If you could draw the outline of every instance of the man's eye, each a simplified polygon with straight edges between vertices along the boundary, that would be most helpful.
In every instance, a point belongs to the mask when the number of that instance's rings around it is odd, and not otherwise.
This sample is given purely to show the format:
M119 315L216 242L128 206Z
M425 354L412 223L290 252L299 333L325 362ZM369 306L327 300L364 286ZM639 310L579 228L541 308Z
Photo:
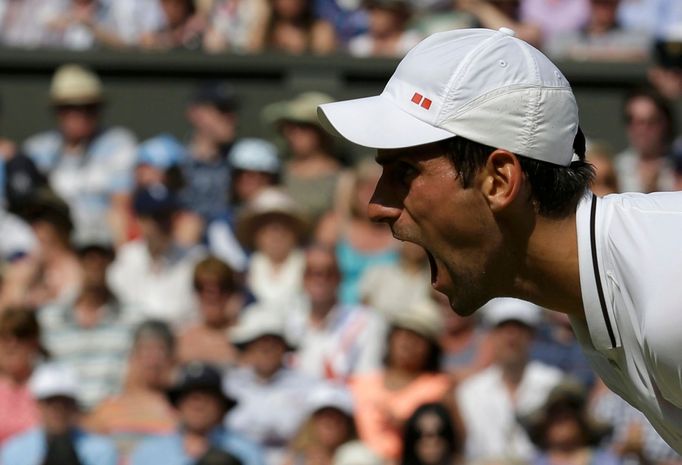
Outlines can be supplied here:
M416 176L417 172L416 168L409 164L405 163L399 163L396 168L396 177L400 182L405 184L409 184L415 176Z

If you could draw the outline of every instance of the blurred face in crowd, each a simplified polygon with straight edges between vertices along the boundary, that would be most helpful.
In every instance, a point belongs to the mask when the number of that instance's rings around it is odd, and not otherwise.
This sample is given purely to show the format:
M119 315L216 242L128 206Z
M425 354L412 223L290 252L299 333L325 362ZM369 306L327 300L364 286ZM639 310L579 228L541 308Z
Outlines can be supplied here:
M167 22L170 27L177 27L186 21L192 15L192 0L161 0L161 6Z
M312 421L313 435L321 446L329 450L334 450L341 445L350 439L351 433L351 421L345 413L335 408L328 407L318 410L313 414Z
M436 414L432 412L426 412L417 419L416 426L418 437L415 447L415 451L422 464L427 465L439 465L444 463L443 460L448 451L448 443L444 436L444 426L441 418Z
M585 435L578 417L578 413L572 408L568 406L558 406L550 410L549 421L545 433L545 443L547 448L551 450L572 451L584 447L587 443Z
M33 370L34 365L39 355L39 343L37 339L22 339L9 335L0 335L0 373L4 374L13 380L22 381L27 380Z
M80 143L93 137L99 125L100 106L95 103L90 105L60 105L56 107L57 122L60 130L67 142L72 143Z
M391 332L388 343L388 366L393 368L411 372L421 372L426 368L432 347L430 341L423 336L413 331L402 328L394 328Z
M63 396L55 396L38 401L38 407L41 417L43 426L47 434L63 434L67 432L76 425L76 421L78 417L78 408L74 399Z
M599 196L602 196L618 192L618 181L615 167L612 160L606 156L590 156L588 161L595 167L595 176L591 188L592 192Z
M137 219L142 237L147 244L148 249L152 255L159 255L163 254L170 244L172 232L173 217L169 215L168 217L158 219L147 216L138 216Z
M605 31L615 26L616 24L616 19L619 0L591 0L591 20L593 28L597 28L601 31Z
M182 425L189 431L200 434L206 434L221 423L225 412L225 407L222 399L215 393L210 391L197 389L184 394L178 402L178 409Z
M273 175L269 173L249 170L235 170L233 173L233 179L232 179L235 198L236 202L247 203L257 196L262 190L269 186L273 186L275 182Z
M214 105L208 104L193 104L188 108L187 115L188 119L193 128L203 137L216 144L224 144L232 142L235 138L237 121L236 116L233 112L222 111Z
M292 122L284 122L281 126L281 132L288 145L291 154L295 157L305 157L311 155L320 150L323 136L320 128L312 124Z
M291 253L297 245L297 236L293 225L289 219L285 217L273 216L264 220L256 230L254 240L256 250L262 253L272 261L276 263L282 263Z
M136 165L135 170L135 184L140 187L151 186L164 183L165 177L165 171L146 163Z
M106 285L106 272L108 267L112 262L114 258L113 251L109 251L102 249L93 248L80 253L80 261L84 283L84 287L101 287Z
M42 219L31 222L31 226L38 242L40 250L44 254L49 254L53 251L62 250L69 247L69 233L65 230L61 229L58 225L51 221Z
M496 361L501 365L511 365L516 366L525 365L528 359L530 347L532 343L534 334L534 330L528 326L518 321L511 320L503 322L493 329Z
M668 130L667 123L664 115L650 98L642 96L633 98L628 103L625 110L626 114L627 132L630 143L634 149L645 157L660 156L666 142L666 135Z
M404 31L405 27L405 23L408 17L407 12L392 8L372 7L369 11L369 31L373 36L381 38L388 35Z
M158 390L164 390L169 386L171 373L174 366L174 355L166 342L159 337L153 337L148 335L139 339L135 344L132 351L130 360L131 368L141 380L144 385L151 389Z
M271 0L273 11L275 12L275 16L284 20L294 21L304 16L308 7L306 0Z
M304 274L304 288L313 306L331 306L336 302L338 287L340 283L341 277L335 257L333 252L319 249L309 250L306 256L306 266Z
M266 335L256 339L248 344L244 353L244 357L247 362L261 378L268 379L277 372L283 363L284 356L286 352L286 344L280 337L272 335Z
M202 276L198 276L195 285L195 291L199 301L199 308L203 322L208 326L213 327L222 327L226 320L231 319L232 315L228 315L230 298L233 296L232 290L223 288L218 278L214 276L206 275Z

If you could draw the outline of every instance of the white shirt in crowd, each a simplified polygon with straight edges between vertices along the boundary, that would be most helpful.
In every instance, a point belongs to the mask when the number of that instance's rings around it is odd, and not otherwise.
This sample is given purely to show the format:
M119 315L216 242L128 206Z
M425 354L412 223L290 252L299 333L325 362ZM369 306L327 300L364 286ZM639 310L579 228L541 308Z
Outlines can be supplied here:
M563 379L563 373L558 369L532 360L526 367L513 400L502 378L502 370L497 366L492 366L462 383L457 390L456 395L459 408L467 432L466 436L465 451L468 458L474 460L494 460L501 459L524 462L529 461L534 457L535 449L522 425L517 421L517 417L529 414L542 406L551 390Z
M255 252L251 257L247 278L247 283L249 288L258 301L266 305L270 305L287 311L291 306L300 301L300 296L303 290L303 275L305 267L305 254L299 250L293 250L283 263L276 267L266 256L259 252Z
M294 311L287 321L287 334L298 348L293 361L294 366L310 376L331 380L345 381L352 374L379 369L384 353L387 327L384 320L374 311L362 306L353 306L337 304L329 313L321 326L317 327L311 323L309 310L305 309Z
M154 261L148 251L146 243L141 239L121 246L114 261L108 271L107 280L113 292L123 304L140 308L139 319L146 318L160 319L173 325L180 325L194 318L195 301L193 289L193 274L195 265L203 256L203 249L197 247L187 250L175 246L161 259Z
M241 367L228 372L224 380L224 388L226 393L239 403L226 415L226 426L231 430L239 433L255 442L264 446L267 463L273 465L281 463L288 445L307 416L307 399L315 384L315 380L295 370L284 368L280 369L270 380L264 381L249 367Z
M682 192L648 194L617 194L602 198L587 196L580 203L576 215L581 288L586 321L572 319L573 328L592 366L609 388L644 413L659 434L678 452L682 451Z

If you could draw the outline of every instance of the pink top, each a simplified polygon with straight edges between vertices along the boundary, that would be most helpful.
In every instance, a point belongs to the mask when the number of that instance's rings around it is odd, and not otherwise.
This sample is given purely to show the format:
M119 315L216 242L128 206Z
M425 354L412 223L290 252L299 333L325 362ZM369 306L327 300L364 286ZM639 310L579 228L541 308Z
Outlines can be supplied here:
M36 402L30 392L26 384L17 386L5 379L0 378L0 444L4 443L10 437L27 430L37 425L39 421L39 416Z
M350 385L355 403L355 417L359 435L361 440L377 453L388 459L396 459L400 457L402 450L402 440L401 433L402 425L418 407L425 403L443 401L451 386L449 376L442 374L423 374L402 389L396 390L389 390L384 383L384 372L374 374L360 375L352 379Z

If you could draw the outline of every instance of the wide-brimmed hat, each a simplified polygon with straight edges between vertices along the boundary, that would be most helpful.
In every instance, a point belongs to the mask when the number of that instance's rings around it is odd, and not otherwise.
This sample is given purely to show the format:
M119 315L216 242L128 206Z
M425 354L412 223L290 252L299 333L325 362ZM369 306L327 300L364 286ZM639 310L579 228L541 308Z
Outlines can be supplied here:
M536 328L540 322L542 317L542 309L536 305L529 302L513 298L496 298L484 305L480 310L484 323L491 327L496 327L506 322L515 321L523 324L531 328Z
M321 126L317 114L317 106L333 102L333 98L326 94L318 92L305 92L290 100L277 102L266 106L263 111L263 117L269 124L278 124L285 121Z
M496 31L488 29L460 29L433 34L415 46L402 60L380 95L320 105L318 113L323 127L332 134L338 135L358 145L379 149L393 149L417 146L444 140L457 136L534 159L567 167L574 159L574 147L579 147L578 107L568 81L557 67L536 48L516 37L513 30L503 27Z
M259 303L254 303L242 310L242 314L237 325L230 330L229 337L231 343L242 351L250 343L264 336L274 336L280 338L285 344L289 350L294 350L295 346L289 339L286 334L284 317L279 309L266 306Z
M414 302L403 311L394 316L391 320L391 325L395 328L400 328L409 330L421 335L430 341L437 342L443 330L443 318L440 310L436 303L429 299L425 299Z
M58 68L52 79L49 94L51 103L56 106L63 105L86 105L95 104L103 102L104 98L101 81L97 75L89 69L76 64L66 64Z
M519 419L520 423L525 427L531 440L540 447L544 447L544 438L547 428L558 408L566 408L575 411L585 431L587 440L590 445L596 445L606 436L612 432L612 426L596 419L587 410L587 392L583 385L573 379L566 379L551 390L544 404L533 412Z
M282 219L291 224L300 242L305 238L308 226L308 220L299 205L285 192L277 188L267 188L259 193L246 207L237 220L236 234L238 239L242 245L250 249L254 249L254 236L261 225L272 219Z
M193 362L182 367L178 378L174 386L167 391L167 397L172 405L177 406L178 402L187 394L199 390L213 393L223 401L227 411L235 405L237 401L227 395L223 389L222 377L220 371L211 365L197 362Z

